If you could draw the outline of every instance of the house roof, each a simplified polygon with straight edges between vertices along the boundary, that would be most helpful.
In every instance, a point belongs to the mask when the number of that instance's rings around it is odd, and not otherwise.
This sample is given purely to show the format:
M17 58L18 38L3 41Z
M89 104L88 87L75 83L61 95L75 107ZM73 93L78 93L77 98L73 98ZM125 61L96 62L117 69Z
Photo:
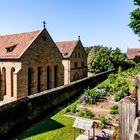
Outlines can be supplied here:
M0 59L10 59L8 58L12 59L16 59L21 57L21 56L31 44L37 37L42 31L43 30L39 30L31 32L20 33L8 35L0 35Z
M135 56L139 56L140 54L140 48L128 48L127 51L127 56L130 60L131 59L135 58Z
M74 40L76 41L66 41L56 42L56 44L59 50L62 54L64 58L66 58L70 57L77 44L78 44L79 40Z

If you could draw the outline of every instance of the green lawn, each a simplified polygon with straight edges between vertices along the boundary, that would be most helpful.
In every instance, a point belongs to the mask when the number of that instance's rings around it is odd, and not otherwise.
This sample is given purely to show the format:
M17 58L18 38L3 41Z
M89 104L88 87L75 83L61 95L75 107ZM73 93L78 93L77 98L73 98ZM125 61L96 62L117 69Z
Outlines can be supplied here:
M75 119L63 116L64 109L62 109L62 110L58 112L53 114L53 117L52 115L47 117L37 125L28 130L27 130L16 139L21 140L22 139L31 140L73 140L74 136L74 130L72 126ZM78 136L79 131L77 130L75 130L75 132Z

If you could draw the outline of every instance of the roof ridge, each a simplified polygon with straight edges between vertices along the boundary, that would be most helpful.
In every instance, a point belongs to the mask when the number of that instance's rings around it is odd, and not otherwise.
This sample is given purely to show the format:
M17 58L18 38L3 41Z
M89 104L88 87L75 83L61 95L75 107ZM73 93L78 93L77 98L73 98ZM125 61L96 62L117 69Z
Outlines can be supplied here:
M41 32L43 29L38 30L40 29L33 31L22 32L10 34L6 34L0 35L0 37L9 36L18 35L31 33L36 32Z
M57 41L54 43L63 42L78 42L80 40L66 40L62 41Z
M140 49L140 47L138 48L126 48L129 49Z

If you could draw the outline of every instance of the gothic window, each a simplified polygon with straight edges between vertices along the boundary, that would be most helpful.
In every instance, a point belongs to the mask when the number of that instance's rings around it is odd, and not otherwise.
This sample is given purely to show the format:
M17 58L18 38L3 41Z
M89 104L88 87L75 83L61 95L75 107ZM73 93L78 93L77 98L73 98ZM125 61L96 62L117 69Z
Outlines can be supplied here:
M80 51L79 53L79 59L80 57Z
M82 60L81 65L83 68L84 66L84 62Z
M4 66L2 69L2 95L6 95L6 68Z
M38 67L37 80L38 78L37 82L38 80L37 86L38 92L41 92L42 86L41 88L42 75L42 71L41 67Z
M77 54L75 52L75 58L77 58Z
M57 87L58 85L58 66L56 64L54 67L54 87Z
M14 95L14 78L13 74L15 70L16 69L12 67L11 70L11 97L15 96Z
M77 75L77 81L79 79L79 75Z
M31 95L32 82L32 69L30 68L28 68L28 95Z
M86 75L83 71L83 77L86 77Z
M74 67L76 68L78 66L77 62L74 62Z
M47 89L50 89L50 66L47 66Z
M76 79L74 74L73 79L74 82Z

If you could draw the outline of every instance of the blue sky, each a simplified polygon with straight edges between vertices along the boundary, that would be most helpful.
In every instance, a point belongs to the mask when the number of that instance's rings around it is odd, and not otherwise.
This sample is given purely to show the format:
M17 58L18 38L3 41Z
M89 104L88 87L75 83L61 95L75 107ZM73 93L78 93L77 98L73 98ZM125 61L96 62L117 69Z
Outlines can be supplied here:
M136 8L133 4L133 0L1 0L0 7L0 34L8 34L20 32L26 32L41 29L43 26L42 21L46 19L46 27L52 37L54 41L69 40L76 40L79 34L82 42L84 46L102 45L114 48L118 47L124 52L126 52L127 48L136 47L140 47L140 43L139 39L128 26L128 24L130 21L130 12Z

